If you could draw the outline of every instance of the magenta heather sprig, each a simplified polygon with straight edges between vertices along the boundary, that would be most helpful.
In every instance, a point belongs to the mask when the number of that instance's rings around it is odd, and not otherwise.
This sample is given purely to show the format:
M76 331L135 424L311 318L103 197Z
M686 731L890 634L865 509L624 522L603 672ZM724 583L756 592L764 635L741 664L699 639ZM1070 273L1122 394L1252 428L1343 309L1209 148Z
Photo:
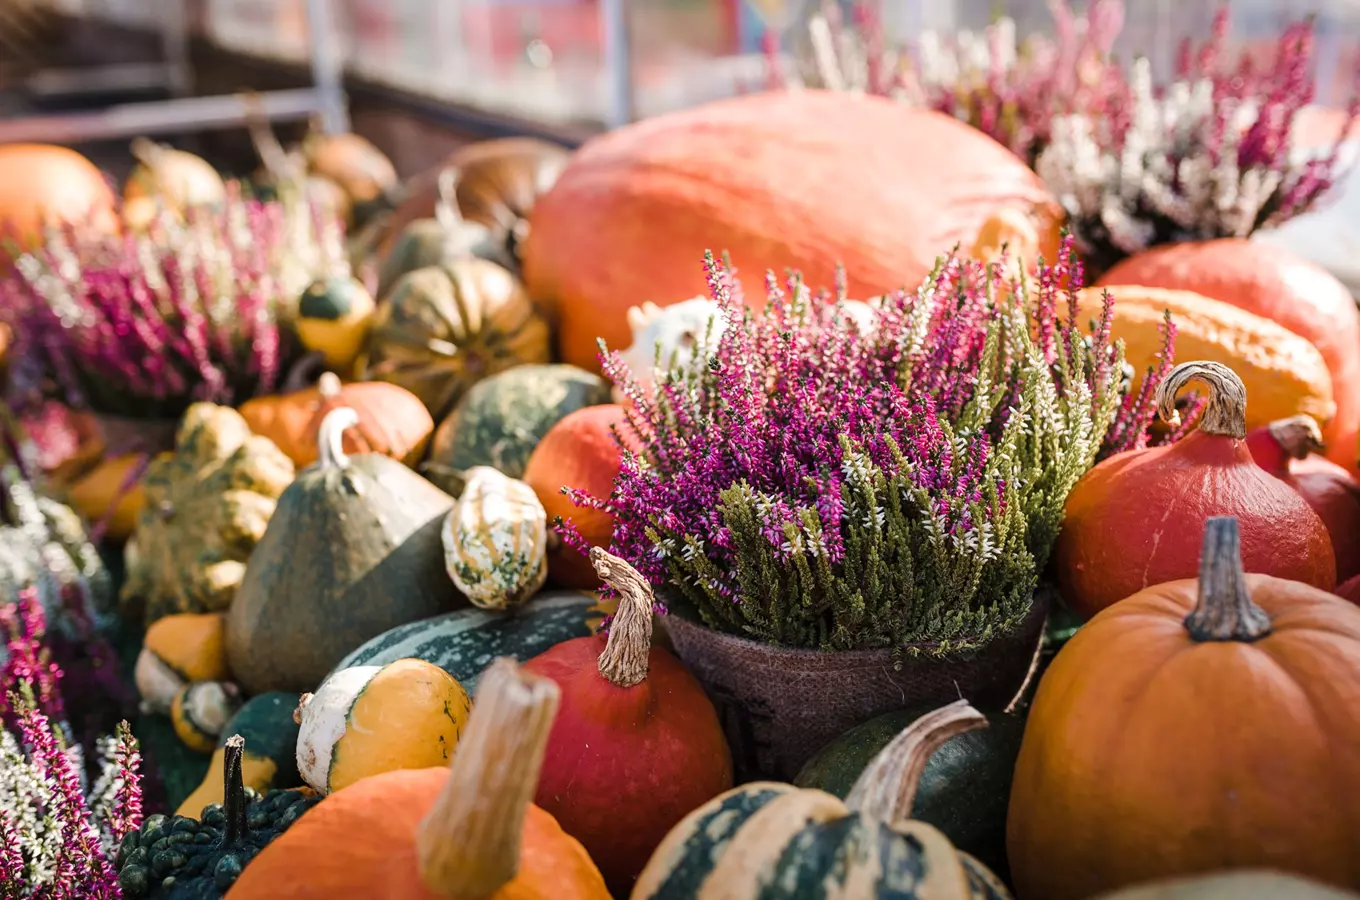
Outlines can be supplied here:
M676 601L713 626L778 645L839 650L925 643L937 651L979 645L1022 620L1058 529L1067 492L1096 459L1108 434L1123 448L1145 442L1152 411L1147 395L1130 396L1121 345L1110 343L1111 299L1095 323L1081 323L1076 300L1082 274L1068 238L1059 260L1020 283L1005 281L1004 266L946 258L916 292L897 292L865 306L842 296L814 295L794 277L782 284L769 277L767 305L759 316L746 309L732 271L708 257L707 270L715 313L689 364L673 359L653 373L632 373L619 353L603 354L604 369L630 403L621 471L609 498L565 490L579 505L609 511L616 517L612 548ZM583 550L582 537L566 526L562 537Z
M234 404L277 388L298 350L288 328L298 295L313 278L343 266L342 226L307 207L242 199L234 190L220 210L195 209L183 219L164 213L145 234L103 235L71 226L51 233L45 246L17 259L14 273L0 285L0 317L14 329L12 389L28 408L36 407L43 397L55 396L71 406L138 420L175 418L194 401Z

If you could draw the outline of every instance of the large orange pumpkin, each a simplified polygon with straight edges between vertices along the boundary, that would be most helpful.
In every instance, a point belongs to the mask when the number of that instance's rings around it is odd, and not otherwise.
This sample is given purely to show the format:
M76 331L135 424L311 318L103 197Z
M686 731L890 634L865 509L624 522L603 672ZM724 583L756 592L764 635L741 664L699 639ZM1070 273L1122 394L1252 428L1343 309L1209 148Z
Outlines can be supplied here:
M618 350L628 345L627 309L647 301L666 306L707 292L702 263L704 250L729 251L748 299L763 306L765 270L797 268L814 287L832 287L837 263L844 263L853 297L918 285L938 256L958 244L970 247L987 218L1006 206L1037 217L1047 257L1053 259L1057 244L1055 207L1037 177L1002 146L951 117L873 96L809 90L748 95L651 118L591 140L573 157L551 190L536 201L523 251L524 277L535 300L557 311L563 361L598 371L596 337Z
M1210 518L1205 529L1198 578L1157 585L1118 602L1083 627L1061 651L1041 682L1029 716L1014 776L1007 827L1008 856L1018 897L1039 900L1079 900L1144 881L1232 868L1268 867L1351 888L1360 887L1360 723L1355 711L1360 691L1360 609L1320 589L1265 575L1243 574L1236 519Z
M1347 288L1323 268L1281 247L1240 238L1164 245L1136 255L1116 265L1099 280L1100 285L1135 285L1191 291L1232 305L1274 321L1312 343L1321 352L1331 374L1336 414L1323 428L1329 458L1355 472L1360 428L1360 314Z
M86 228L113 230L117 225L115 193L99 169L79 153L64 147L41 144L0 144L0 226L25 249L39 243L44 226L57 221L75 222Z

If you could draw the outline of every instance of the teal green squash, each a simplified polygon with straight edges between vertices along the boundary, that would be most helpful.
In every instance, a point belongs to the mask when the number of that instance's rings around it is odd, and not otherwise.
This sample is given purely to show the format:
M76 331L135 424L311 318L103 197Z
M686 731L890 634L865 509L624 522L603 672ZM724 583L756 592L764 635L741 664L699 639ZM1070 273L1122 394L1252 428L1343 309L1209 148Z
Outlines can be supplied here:
M297 767L296 748L300 728L294 717L300 697L292 692L268 692L248 699L223 728L206 775L200 785L177 807L176 816L197 818L208 805L224 803L224 776L227 738L238 734L245 740L245 748L240 758L244 787L263 793L271 789L300 787L303 782Z
M1017 713L988 715L988 728L957 734L931 755L919 780L911 817L939 828L958 849L966 851L1004 879L1008 871L1005 844L1006 817L1013 773L1025 727L1025 716ZM819 789L844 799L867 765L897 734L933 709L929 708L915 708L883 715L846 732L812 758L793 781L798 787Z
M465 609L400 626L374 638L344 658L333 671L359 666L383 666L404 658L420 659L441 667L473 694L482 671L497 657L508 656L523 662L564 641L594 634L605 616L614 613L615 600L603 601L595 593L571 591L549 591L538 594L527 603L506 612Z
M477 466L491 466L514 478L522 478L529 457L544 435L560 420L579 409L611 402L609 386L602 378L572 365L520 365L489 377L474 385L436 430L427 464L462 471Z
M770 782L756 782L737 787L702 806L677 824L660 844L635 884L630 900L692 900L703 895L759 900L1007 900L1011 895L995 875L969 854L955 848L936 827L910 818L917 780L930 757L957 734L986 725L986 719L963 700L916 720L878 753L843 801L823 791Z

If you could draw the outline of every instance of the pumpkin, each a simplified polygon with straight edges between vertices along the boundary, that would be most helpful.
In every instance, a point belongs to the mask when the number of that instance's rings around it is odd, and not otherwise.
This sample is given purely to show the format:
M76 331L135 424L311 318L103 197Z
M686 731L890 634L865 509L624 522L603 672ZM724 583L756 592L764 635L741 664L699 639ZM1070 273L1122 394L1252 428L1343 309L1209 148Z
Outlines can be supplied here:
M176 433L176 449L151 461L143 481L146 501L125 552L127 577L120 594L129 613L135 615L143 604L148 623L172 613L224 610L233 599L245 573L245 561L263 535L278 498L294 477L294 464L267 437L252 435L245 419L233 409L208 403L191 404Z
M1356 576L1338 585L1333 592L1334 594L1360 606L1360 576Z
M362 370L364 379L389 381L406 388L422 400L436 419L442 419L477 380L522 363L543 363L549 360L549 334L546 322L537 314L518 280L503 267L482 259L466 256L407 273L397 283L375 317Z
M601 875L578 842L566 835L550 815L530 803L559 696L557 686L550 680L522 672L507 659L490 668L457 754L449 767L399 770L372 776L326 798L257 857L228 894L229 900L260 900L287 897L293 900L417 900L453 897L471 897L510 900L609 900Z
M1207 361L1179 364L1158 387L1158 413L1167 421L1176 421L1175 397L1188 382L1198 379L1208 386L1208 399L1196 431L1174 444L1129 451L1107 458L1082 477L1067 499L1063 526L1055 544L1052 567L1064 603L1084 620L1119 600L1149 586L1192 576L1199 567L1191 535L1197 534L1207 516L1233 515L1241 521L1246 565L1251 571L1301 581L1329 591L1336 583L1336 561L1324 522L1297 493L1256 465L1245 441L1247 394L1240 379L1228 367Z
M142 453L128 453L100 459L93 468L84 471L65 483L61 490L62 498L88 522L104 524L103 538L123 542L132 534L145 502L145 494L141 476L148 460Z
M401 464L376 452L347 457L342 450L342 433L360 420L352 408L340 407L327 412L318 432L319 461L301 472L279 499L277 512L251 558L227 618L226 643L231 670L248 693L270 690L305 690L319 684L331 667L363 642L395 626L427 617L462 602L444 571L439 529L454 500Z
M131 150L138 163L128 177L123 194L125 222L132 228L141 229L150 224L158 209L162 207L180 214L194 207L219 205L226 200L226 186L218 172L205 160L193 154L141 138L132 141Z
M83 229L110 232L117 229L116 197L100 170L82 155L65 147L44 144L16 143L0 145L0 171L7 175L0 179L0 228L19 250L26 250L41 244L46 227L63 222L77 224Z
M1316 422L1305 415L1275 422L1248 434L1247 443L1255 463L1296 490L1321 518L1329 533L1336 558L1338 584L1360 574L1360 486L1344 468L1318 455L1324 450L1322 434Z
M344 669L327 677L315 693L303 693L297 712L300 729L297 745L297 766L305 782L320 793L331 793L364 778L392 770L449 765L472 705L464 688L439 667L417 659L404 659L382 666L363 666Z
M628 309L627 318L633 343L620 354L635 382L645 391L653 386L658 366L664 371L691 366L698 355L716 349L727 324L721 306L706 297L695 298L662 308L650 302ZM615 388L614 395L616 402L624 403L623 392Z
M1213 516L1206 521L1198 578L1158 584L1115 604L1087 624L1061 650L1042 681L1032 705L1015 772L1006 839L1017 894L1054 900L1083 900L1094 894L1158 878L1240 867L1280 868L1341 886L1360 884L1360 832L1355 827L1355 798L1360 789L1360 724L1350 710L1360 684L1360 610L1324 591L1266 574L1244 575L1243 532L1235 518Z
M489 467L479 465L468 472L465 488L445 519L441 533L446 569L455 586L477 607L495 610L521 605L543 586L547 576L546 546L547 530L546 514L533 490L525 484Z
M605 601L593 593L568 591L542 592L509 614L472 608L460 610L397 627L367 642L340 661L334 672L355 666L384 665L402 658L422 659L445 670L468 690L473 691L484 670L496 658L507 656L523 662L564 641L594 634L606 616L614 613L616 601Z
M616 440L616 427L628 420L623 406L608 404L584 408L567 415L549 430L529 458L523 480L536 492L550 523L558 519L569 522L591 546L608 547L612 538L614 516L601 510L577 506L561 489L569 487L603 499L610 495L621 464L621 449ZM591 563L575 549L562 542L549 555L549 575L558 586L591 590L600 583Z
M1360 316L1348 289L1326 270L1280 246L1244 239L1227 239L1178 243L1156 247L1123 260L1100 278L1100 285L1136 285L1193 291L1271 320L1315 345L1328 366L1337 413L1323 430L1330 460L1355 471L1360 424Z
M1236 871L1182 879L1172 879L1125 889L1103 895L1093 900L1356 900L1360 895L1327 887L1310 880L1271 871Z
M224 803L224 783L227 739L234 735L241 735L246 743L240 757L243 783L247 788L262 793L277 788L291 788L301 786L303 782L297 769L295 751L300 729L293 717L299 696L295 693L267 692L248 699L223 727L203 782L177 807L176 816L198 818L209 805Z
M627 309L640 303L670 304L708 292L702 260L705 250L730 251L748 302L764 307L766 270L800 269L811 287L831 287L843 262L851 296L873 296L905 287L913 290L952 245L971 242L989 216L1006 207L1034 217L1048 259L1056 257L1058 210L1038 178L1005 148L950 116L873 96L815 90L751 94L656 116L591 139L573 156L552 189L538 199L523 248L523 272L532 297L556 311L561 360L598 372L596 337L617 349L628 344Z
M1245 413L1248 430L1291 416L1305 414L1325 423L1336 411L1329 372L1321 354L1311 343L1269 320L1227 304L1188 292L1129 286L1116 286L1108 288L1088 288L1079 293L1079 316L1098 319L1105 290L1115 299L1111 339L1125 341L1125 359L1137 375L1132 390L1139 391L1146 369L1158 366L1164 341L1161 330L1168 312L1176 327L1175 350L1176 359L1207 360L1227 365L1245 384L1251 401Z
M480 381L472 387L436 430L431 444L429 464L465 471L476 466L491 466L514 478L522 478L531 452L553 426L565 416L584 407L609 403L610 388L599 376L569 365L519 365Z
M558 819L564 830L580 841L600 869L614 896L625 896L661 840L688 813L733 786L732 758L716 712L700 684L669 651L652 645L654 597L650 585L627 562L598 547L591 550L591 560L601 579L622 596L608 635L576 638L559 644L525 663L525 670L553 679L562 690L562 702L549 740L534 802Z
M309 350L320 352L331 369L344 372L350 371L363 346L375 307L374 301L363 284L351 276L337 276L312 282L300 299L294 324L301 343Z
M327 134L313 131L304 138L301 148L309 173L328 179L340 186L353 204L371 204L399 186L399 177L390 159L369 140L353 133Z
M222 613L180 613L166 616L152 623L146 632L134 669L134 679L145 711L167 713L176 694L189 683L219 681L230 677L224 646L224 621Z
M432 218L415 219L403 228L390 250L384 254L378 272L377 296L385 299L400 278L409 272L470 254L510 268L513 262L504 252L504 245L494 243L486 226L463 218L455 200L458 171L452 167L440 172L438 180L438 199L432 210Z
M845 801L818 790L771 782L753 782L728 791L690 813L667 835L638 880L631 896L634 900L690 900L699 896L800 900L839 896L942 900L961 900L1010 898L1004 886L975 859L956 849L935 827L909 818L917 780L929 757L956 734L986 725L986 719L962 700L921 719L895 737L862 774Z
M170 710L170 718L176 734L185 745L195 752L206 755L212 753L227 724L242 705L239 691L234 684L214 681L205 681L184 685L173 699Z
M178 816L152 815L122 840L115 859L122 896L130 900L214 900L225 895L249 862L266 846L321 799L309 791L275 790L262 797L244 787L242 776L243 738L234 734L224 745L224 802L205 807L200 820Z
M988 713L988 728L956 734L929 757L923 769L910 812L912 819L934 825L959 849L972 855L1003 879L1008 868L1005 850L1005 824L1013 771L1025 725L1024 715L1016 712ZM819 789L844 799L869 763L897 734L934 709L919 707L885 714L854 728L830 743L806 763L793 782L798 787Z
M323 373L316 386L279 396L257 397L243 404L239 411L256 433L267 436L301 468L316 463L319 457L318 440L320 425L332 410L343 407L353 410L358 416L358 424L343 433L342 448L349 453L378 453L414 466L423 456L435 424L422 403L408 391L386 382L359 382L344 384L332 373Z
M415 177L409 184L406 197L387 223L388 235L382 247L384 253L390 252L393 240L411 223L418 220L428 220L435 215L440 194L439 179L441 173L451 166L460 172L456 196L457 207L466 218L489 229L495 242L509 258L518 262L521 248L529 229L528 219L539 196L553 186L570 156L570 151L561 146L533 138L514 137L477 142L458 149L441 166Z

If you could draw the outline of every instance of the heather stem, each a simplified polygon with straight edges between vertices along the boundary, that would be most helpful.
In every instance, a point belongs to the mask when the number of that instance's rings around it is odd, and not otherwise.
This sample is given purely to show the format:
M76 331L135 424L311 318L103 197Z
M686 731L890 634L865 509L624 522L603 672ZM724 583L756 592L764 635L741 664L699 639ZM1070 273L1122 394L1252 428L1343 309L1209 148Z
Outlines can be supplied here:
M598 661L598 670L608 681L621 688L632 687L644 681L648 673L655 601L651 587L638 571L624 560L599 547L591 547L590 559L600 579L620 594L618 609L611 623L606 646Z

